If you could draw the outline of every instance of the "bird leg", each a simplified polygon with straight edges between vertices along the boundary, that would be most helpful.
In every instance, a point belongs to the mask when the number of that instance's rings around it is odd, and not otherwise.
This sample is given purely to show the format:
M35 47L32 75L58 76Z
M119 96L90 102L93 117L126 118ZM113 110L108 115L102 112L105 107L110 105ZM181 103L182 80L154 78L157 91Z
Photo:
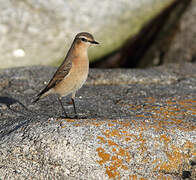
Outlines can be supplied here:
M66 118L68 117L64 107L63 105L60 97L58 97L58 99L62 108L63 111Z
M76 110L74 98L73 97L71 99L73 104L75 116L75 118L79 119L78 118L77 111Z

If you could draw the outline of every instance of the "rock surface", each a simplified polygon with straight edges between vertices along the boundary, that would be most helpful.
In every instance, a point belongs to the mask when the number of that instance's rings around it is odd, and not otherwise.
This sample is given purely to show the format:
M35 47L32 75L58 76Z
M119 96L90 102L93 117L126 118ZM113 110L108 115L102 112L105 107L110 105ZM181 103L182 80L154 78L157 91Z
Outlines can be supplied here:
M196 25L195 21L196 17L196 1L194 0L192 0L191 4L190 5L185 13L182 18L181 18L179 27L180 31L175 37L173 42L172 43L171 47L167 53L166 57L165 57L167 62L175 62L184 61L186 60L190 62L196 61L196 48L195 44L196 40Z
M119 50L112 53L106 57L98 61L91 63L91 67L106 68L115 68L119 67L134 68L143 68L162 65L174 62L177 63L185 61L185 60L191 62L195 61L195 55L196 51L195 44L195 38L196 30L194 21L196 17L196 1L190 0L184 0L180 1L176 0L175 2L170 5L155 17L150 20L140 31L137 35L127 41Z
M56 68L44 67L29 67L0 70L0 179L107 179L111 178L148 179L168 179L195 178L196 148L196 96L196 64L187 63L179 65L171 65L143 70L130 70L126 69L108 70L91 69L86 85L77 93L76 105L81 119L67 118L61 117L61 110L55 95L48 96L36 104L30 103L35 96L45 85L54 72ZM70 116L74 116L72 105L66 103L66 97L64 103Z
M170 4L175 0L144 0L140 1L136 0L116 0L114 4L109 0L86 0L80 1L66 0L68 1L60 0L56 1L50 0L46 1L38 0L24 0L16 1L9 0L1 2L0 10L0 55L0 68L30 65L34 64L55 65L65 56L65 52L70 45L73 38L79 31L88 31L94 34L95 38L103 44L98 48L91 49L91 59L99 58L115 50L119 47L129 38L138 32L142 26L144 24L158 13L169 4Z

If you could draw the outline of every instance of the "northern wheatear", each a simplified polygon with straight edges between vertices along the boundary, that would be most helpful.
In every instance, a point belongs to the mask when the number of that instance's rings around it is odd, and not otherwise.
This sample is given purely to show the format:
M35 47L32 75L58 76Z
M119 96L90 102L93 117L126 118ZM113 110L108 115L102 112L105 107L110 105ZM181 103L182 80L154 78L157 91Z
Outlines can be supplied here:
M78 118L77 114L74 100L76 92L76 91L80 89L85 82L87 78L89 70L89 63L87 51L88 47L92 44L99 44L99 43L95 41L93 36L89 33L85 32L82 32L77 34L64 60L51 79L46 87L37 95L37 99L33 102L37 102L39 99L44 97L50 94L55 93L60 95L60 97L58 97L60 104L67 118L67 115L62 103L61 98L70 94L72 94L72 97L71 97L74 109L75 115Z

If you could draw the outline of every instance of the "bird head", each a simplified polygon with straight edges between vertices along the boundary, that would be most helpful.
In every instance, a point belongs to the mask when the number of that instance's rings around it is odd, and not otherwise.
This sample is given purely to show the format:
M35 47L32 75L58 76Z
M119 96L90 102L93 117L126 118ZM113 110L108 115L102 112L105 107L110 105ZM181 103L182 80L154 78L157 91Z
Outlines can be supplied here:
M80 46L84 46L88 48L90 45L95 44L100 44L96 41L95 41L94 37L89 33L85 32L80 32L82 33L78 33L75 38L76 43Z

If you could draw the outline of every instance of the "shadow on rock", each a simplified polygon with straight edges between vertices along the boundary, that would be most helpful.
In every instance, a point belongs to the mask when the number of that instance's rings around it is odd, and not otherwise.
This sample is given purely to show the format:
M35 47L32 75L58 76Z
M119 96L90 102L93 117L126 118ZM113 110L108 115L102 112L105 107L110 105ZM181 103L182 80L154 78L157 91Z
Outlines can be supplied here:
M6 122L1 126L0 127L0 139L5 136L16 130L25 125L28 125L34 115L32 111L31 111L22 103L18 100L15 99L11 97L4 96L0 96L0 104L3 104L7 106L9 110L13 113L16 113L16 116L14 118L10 118L8 122L6 119L4 121ZM17 108L17 106L13 107L11 106L15 104L19 104L23 109L19 110L15 109Z
M24 108L24 110L30 112L30 111L24 104L17 100L11 97L4 96L0 96L0 104L5 104L8 108L10 110L13 112L18 113L24 115L26 115L24 112L16 110L16 109L11 108L11 105L15 104L19 104L20 106Z

